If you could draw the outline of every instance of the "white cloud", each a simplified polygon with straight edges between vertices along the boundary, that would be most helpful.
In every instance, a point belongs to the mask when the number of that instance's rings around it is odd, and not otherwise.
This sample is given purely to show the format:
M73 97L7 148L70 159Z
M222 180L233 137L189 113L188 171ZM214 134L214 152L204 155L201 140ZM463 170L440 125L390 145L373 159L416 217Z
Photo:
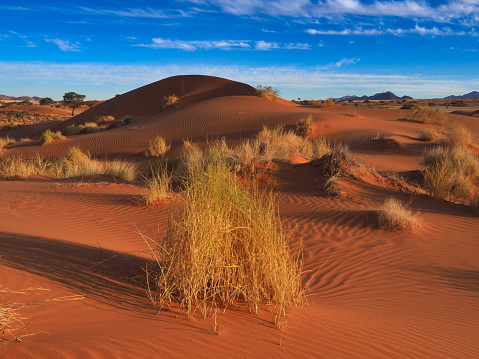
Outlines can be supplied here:
M462 31L455 31L448 27L445 27L441 29L434 27L429 28L420 26L417 23L414 28L407 29L399 28L371 29L355 28L357 29L331 30L325 30L307 29L305 32L312 35L355 35L374 36L388 34L399 36L407 34L414 34L436 36L462 36L467 35L472 36L476 36L476 33L474 29L468 32Z
M287 43L283 44L275 42L244 40L230 40L208 41L193 41L177 40L157 38L153 38L151 44L138 44L133 46L148 47L158 49L176 49L186 51L194 51L198 49L203 50L211 50L215 49L224 50L244 50L253 49L265 51L268 50L280 49L295 50L306 50L311 48L310 44L302 43Z
M263 14L273 16L308 18L355 15L369 16L396 17L427 19L442 22L446 22L456 19L466 20L472 23L479 23L479 2L475 0L450 0L438 6L434 6L423 0L395 0L364 2L357 0L324 0L320 1L306 0L248 0L244 1L232 0L205 0L200 2L194 1L200 5L218 7L222 12L238 15L252 15Z
M85 7L81 7L80 10L84 11L90 14L97 15L112 15L121 17L142 18L155 18L164 19L180 17L185 17L190 16L185 12L180 10L176 10L168 13L160 9L153 9L149 8L145 9L131 9L121 10L99 9L89 8Z
M337 70L325 70L322 66L305 68L286 66L253 67L193 65L188 66L114 65L89 63L78 64L31 63L25 62L0 62L0 85L14 82L18 84L24 82L27 90L34 83L42 83L51 88L59 85L84 86L94 92L97 88L108 89L111 97L120 89L132 89L171 76L181 74L201 74L222 77L255 85L261 83L278 87L284 94L291 93L292 98L295 93L304 92L311 94L311 98L319 98L331 96L341 96L348 93L359 94L389 90L395 92L420 97L442 97L452 94L466 93L479 88L479 78L453 79L440 75L433 77L393 74L387 75L351 73L342 73Z
M57 39L45 39L46 42L53 43L58 46L58 48L62 51L69 51L73 52L80 51L80 43L76 42L72 43L67 40Z

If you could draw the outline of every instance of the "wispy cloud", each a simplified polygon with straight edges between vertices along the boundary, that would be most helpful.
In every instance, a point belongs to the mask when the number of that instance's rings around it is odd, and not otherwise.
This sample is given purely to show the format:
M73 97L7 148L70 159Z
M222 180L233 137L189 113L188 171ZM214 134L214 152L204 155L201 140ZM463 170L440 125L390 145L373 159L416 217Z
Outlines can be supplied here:
M45 39L46 42L56 44L61 51L68 51L75 52L80 51L80 43L76 42L73 43L67 40L65 40L54 38L56 39Z
M479 23L479 3L475 0L449 0L435 6L423 0L395 0L383 1L337 0L322 0L318 1L306 0L291 1L287 0L251 0L247 1L227 0L204 0L194 2L200 5L214 7L223 12L238 15L252 15L263 14L272 16L312 18L319 17L356 15L380 17L397 17L427 19L442 22L446 22L456 19L467 20L472 23Z
M154 9L150 8L142 9L135 8L122 10L118 9L100 9L84 7L80 7L79 9L90 14L95 15L112 15L121 17L142 18L147 18L166 19L180 17L189 17L188 13L182 10L165 11L160 9Z
M112 95L118 92L119 87L132 89L163 78L180 74L201 74L222 77L255 85L259 83L276 86L284 93L291 93L291 96L300 91L306 91L316 98L339 96L349 93L359 94L389 90L417 97L443 97L450 94L459 93L465 93L479 88L479 78L457 79L448 78L442 75L436 77L413 75L390 74L388 75L352 73L340 73L338 68L334 70L326 70L320 66L305 68L286 66L251 67L194 65L186 66L169 65L165 66L114 65L89 63L81 64L67 64L12 62L0 62L0 84L12 82L14 78L16 83L23 82L30 84L34 81L40 81L44 83L87 85L92 92L97 88L109 88Z
M133 46L148 47L158 49L176 49L185 51L206 50L212 50L216 49L223 50L250 50L252 49L265 51L277 49L298 50L306 50L312 47L306 43L282 43L262 41L244 40L230 40L208 41L195 41L177 40L158 38L153 38L151 44L137 44Z
M429 28L416 24L414 28L405 29L401 28L372 29L357 28L353 29L333 30L327 30L307 29L305 32L312 35L353 35L374 36L388 34L398 36L409 34L414 34L434 36L463 36L467 35L472 36L477 36L477 33L474 28L470 31L455 31L449 27L439 28L434 26Z

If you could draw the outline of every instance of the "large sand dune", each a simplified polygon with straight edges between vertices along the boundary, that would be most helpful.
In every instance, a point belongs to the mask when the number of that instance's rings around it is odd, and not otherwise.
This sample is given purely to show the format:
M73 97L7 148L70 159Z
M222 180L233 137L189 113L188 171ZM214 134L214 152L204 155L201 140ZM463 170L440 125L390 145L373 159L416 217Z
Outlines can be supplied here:
M150 259L145 242L137 232L162 235L168 226L168 203L151 206L138 206L135 200L147 190L137 184L88 181L35 177L20 181L0 181L0 283L12 289L39 287L50 289L29 296L10 294L5 297L10 301L27 302L82 294L83 300L41 303L23 308L28 333L39 333L0 347L0 358L164 358L168 357L223 358L479 358L477 335L479 331L479 217L467 207L431 198L420 192L402 191L382 181L345 181L346 195L340 198L325 198L318 189L318 169L308 164L298 165L281 163L272 171L271 180L277 184L279 209L284 226L294 231L293 240L303 242L305 263L304 281L310 280L307 306L289 311L287 328L279 332L265 310L258 317L242 309L227 311L219 321L221 335L212 335L213 319L189 321L184 314L169 310L156 315L146 295L143 267ZM427 144L418 140L420 131L428 125L398 120L406 111L379 109L358 109L358 117L348 116L345 108L310 109L248 96L249 86L222 79L195 76L184 78L185 92L184 103L176 109L158 112L150 102L170 92L179 92L182 78L167 79L168 87L161 81L123 95L132 101L105 102L73 118L70 122L79 123L99 114L135 116L135 123L100 133L74 136L42 147L33 142L11 146L2 155L41 153L46 156L57 156L74 144L99 156L140 158L144 144L157 135L163 135L177 147L185 137L198 141L223 136L232 141L250 137L263 126L292 124L311 114L315 123L314 136L323 135L349 145L357 157L381 171L408 171L420 169L420 154ZM387 232L376 227L375 209L390 195L410 203L412 211L422 218L422 226L414 231ZM400 147L389 149L377 140L383 135L396 140ZM467 119L475 135L479 134L473 119Z

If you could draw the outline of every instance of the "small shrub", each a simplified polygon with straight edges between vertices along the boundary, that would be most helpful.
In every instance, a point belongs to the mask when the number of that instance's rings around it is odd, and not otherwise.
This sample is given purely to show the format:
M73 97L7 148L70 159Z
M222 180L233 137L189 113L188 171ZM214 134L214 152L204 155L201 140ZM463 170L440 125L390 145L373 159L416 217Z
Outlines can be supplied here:
M137 166L135 163L128 161L116 160L114 161L103 162L103 171L102 169L103 174L112 176L120 178L126 181L130 181L130 182L135 180L137 175Z
M40 144L42 145L46 145L50 143L55 139L65 139L65 138L60 131L54 132L53 132L49 129L48 129L42 133L40 140Z
M426 107L422 107L415 110L412 115L412 121L428 124L432 124L445 125L447 118L447 114L441 111L437 108Z
M458 122L454 122L447 125L447 135L443 137L441 141L444 145L466 149L474 143L473 136L469 128L465 124Z
M359 112L356 110L350 110L344 115L356 118L360 117L359 116Z
M165 138L161 137L162 136L157 136L155 139L149 142L144 151L146 157L157 157L164 156L171 146L171 144L166 142Z
M331 97L327 98L323 103L323 107L333 107L335 106L335 102L333 98Z
M112 122L116 119L112 116L107 116L103 115L105 116L96 116L94 120L96 124L101 125L103 125L108 122Z
M297 136L305 138L311 135L313 131L313 126L314 124L313 120L312 115L310 115L305 118L304 118L298 123L294 125L292 130L294 134L298 135Z
M280 96L280 92L277 89L270 86L257 85L256 89L255 90L255 95L259 97L266 98L270 100L275 100Z
M64 135L69 136L73 135L77 135L81 133L83 129L83 128L78 126L72 125L68 126L67 126L64 131Z
M318 137L313 139L309 142L311 147L311 154L309 158L311 160L315 160L320 158L331 151L331 145L325 137Z
M408 210L406 206L400 201L394 198L387 198L382 204L377 211L379 220L379 226L384 229L389 231L404 230L411 230L419 226L419 221L418 217L411 214Z
M177 95L173 94L171 95L164 96L161 102L161 108L164 109L171 109L176 108L179 98Z

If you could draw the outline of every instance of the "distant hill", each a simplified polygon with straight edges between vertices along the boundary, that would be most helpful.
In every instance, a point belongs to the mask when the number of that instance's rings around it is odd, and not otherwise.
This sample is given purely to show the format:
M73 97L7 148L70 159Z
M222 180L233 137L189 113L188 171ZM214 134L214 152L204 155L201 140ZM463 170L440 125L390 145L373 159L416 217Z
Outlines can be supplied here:
M463 98L461 99L472 98L479 98L479 92L477 91L472 91L472 92L462 95L451 95L444 98L449 99L458 99Z
M26 96L16 97L5 95L0 94L0 101L10 101L8 102L15 101L29 101L36 102L40 100L41 98L42 97L33 96L35 97L30 97Z
M371 96L367 96L365 95L360 97L355 95L350 95L335 99L337 101L350 101L350 100L354 101L375 100L384 100L405 99L412 99L412 97L408 96L399 97L393 93L389 91L381 93L375 93L377 94Z

